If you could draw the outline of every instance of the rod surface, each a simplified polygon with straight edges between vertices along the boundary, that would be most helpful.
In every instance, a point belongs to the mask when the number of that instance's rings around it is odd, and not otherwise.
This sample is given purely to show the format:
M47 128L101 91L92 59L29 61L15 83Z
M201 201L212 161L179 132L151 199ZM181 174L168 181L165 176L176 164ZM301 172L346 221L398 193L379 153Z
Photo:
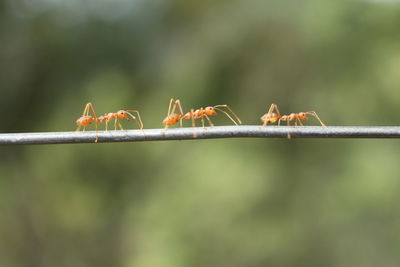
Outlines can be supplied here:
M379 126L372 126L368 127L360 126L331 126L327 127L317 126L304 126L300 127L290 126L268 126L264 127L258 126L218 126L214 127L196 127L160 129L101 131L97 132L98 138L98 143L119 142L151 141L162 140L191 140L195 139L253 137L262 138L288 138L288 133L293 138L400 138L400 127ZM87 131L85 132L48 132L26 133L12 133L0 134L0 145L44 144L92 143L95 143L96 135L96 131Z

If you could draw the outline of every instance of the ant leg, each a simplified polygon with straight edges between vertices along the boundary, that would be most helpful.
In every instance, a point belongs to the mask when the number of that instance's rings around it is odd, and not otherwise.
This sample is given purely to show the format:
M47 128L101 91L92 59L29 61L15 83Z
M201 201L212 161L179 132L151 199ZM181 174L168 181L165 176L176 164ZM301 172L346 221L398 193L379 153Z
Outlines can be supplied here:
M211 127L214 127L214 125L211 121L211 120L208 115L204 114L204 115L208 121Z
M309 111L304 113L309 114L313 116L319 121L322 126L326 127L326 126L321 120L315 111Z
M184 115L182 107L179 99L178 98L175 102L175 107L178 107L181 117L182 116ZM180 127L182 127L182 119L179 120L180 124Z
M87 116L89 111L89 106L91 106L91 105L90 101L89 103L87 103L84 109L82 116Z
M273 103L273 105L272 103L267 113L268 114L272 114L275 109L277 115L279 116L277 117L281 117L279 110L277 105Z
M273 103L273 105L272 103L267 113L265 114L272 114L274 110L275 110L278 116L281 117L279 110L277 105Z
M193 107L190 111L190 114L192 122L192 127L195 127L195 121L193 113L194 111Z
M118 121L118 127L119 125L120 130L124 130L120 122L119 121L120 120L116 120Z
M201 115L202 127L205 128L205 124L204 117L205 113L203 107L201 107L198 114L201 114L200 117Z
M123 130L122 126L119 121L117 117L115 117L114 128L114 130L117 130L117 123L118 125L121 131L122 130Z
M193 109L191 109L191 113L192 127L193 127L197 126L195 125L195 121L193 113Z
M168 116L169 116L174 113L175 110L177 106L176 102L178 101L179 103L179 100L177 100L171 99L170 106L168 112ZM171 111L171 106L172 102L174 103L172 109Z
M175 101L172 97L170 100L168 111L167 114L167 118L170 116L171 112L172 103L175 103ZM164 130L165 131L168 127L168 125L165 125ZM175 108L175 105L174 106Z
M167 119L174 110L175 108L175 100L172 98L171 98L169 103L169 107L167 113L167 117L166 117ZM168 125L165 125L164 129L164 133L168 127ZM172 111L171 113L171 108L173 104L174 102L174 107Z
M272 103L267 113L271 114L275 110L278 115L280 116L280 113L277 105L273 103L273 105Z
M213 108L224 107L232 114L233 114L233 115L239 123L239 124L243 124L242 123L240 119L227 104L223 104L225 105L219 105L213 106L215 107ZM224 113L234 122L234 121L225 111ZM236 121L235 124L237 125ZM219 110L221 110L220 108Z
M287 138L290 139L291 139L291 136L289 130L288 131ZM290 121L291 120L287 119L287 127L291 126L290 125Z
M194 109L192 108L190 111L190 115L192 123L192 127L195 127L196 126L195 123L194 113ZM197 138L197 135L194 131L193 134L193 138Z
M298 124L299 120L298 117L297 117L295 118L294 119L294 126L296 126L296 127L300 125Z
M297 118L298 121L301 126L304 126L303 123L302 123L300 118Z
M276 112L279 117L281 116L277 105L275 104L270 105L274 107L272 108L274 108Z
M175 100L172 98L171 97L168 110L167 115L168 117L171 113L172 102L173 103L175 103Z
M83 112L82 116L81 117L89 116L88 115L89 109L89 107L91 104L90 102L86 104L84 109ZM75 130L78 131L79 131L81 127L81 125L78 125L77 129Z
M98 123L96 114L93 107L91 103L86 104L88 105L88 107L92 113L95 121L96 134L96 138L95 141L97 144L98 140Z
M180 111L181 115L183 115L183 111L181 106L180 101L179 99L175 100L172 98L170 101L168 112L167 116L168 116L173 113L174 113L174 112L177 106ZM171 106L172 107L172 111L171 108ZM172 106L173 105L173 108Z

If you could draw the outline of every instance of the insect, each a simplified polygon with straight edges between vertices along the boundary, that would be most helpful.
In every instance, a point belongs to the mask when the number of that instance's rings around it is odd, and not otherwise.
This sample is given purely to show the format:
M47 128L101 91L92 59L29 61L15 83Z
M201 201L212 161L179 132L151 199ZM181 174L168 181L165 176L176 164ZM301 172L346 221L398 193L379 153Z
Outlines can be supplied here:
M105 122L106 125L105 130L108 130L108 123L113 119L115 119L114 126L116 131L118 125L121 130L123 130L122 126L118 119L130 120L131 117L138 125L140 129L143 129L143 124L138 110L120 110L114 113L108 113L99 117L97 117L92 104L89 101L86 105L82 116L75 121L78 127L75 131L79 131L82 126L84 132L86 127L94 122L96 126L96 138L95 142L99 141L98 140L97 131L98 133L98 123ZM137 117L132 114L132 113L136 113Z
M184 114L180 101L172 99L170 101L167 117L163 120L163 124L166 125L165 128L168 128L168 126L173 125L179 122L182 128L182 120L192 120L192 126L195 127L195 120L201 119L203 128L205 125L204 117L208 120L210 126L214 126L209 116L213 116L217 115L217 110L223 113L236 125L240 124L242 123L238 116L233 112L229 106L225 104L221 105L209 106L204 108L202 107L196 110L192 109L188 112ZM222 109L225 108L233 115L233 117L226 111ZM174 112L177 107L179 111L179 114ZM237 121L237 122L232 118L234 117Z
M118 119L123 119L128 120L133 119L138 125L141 130L143 129L143 124L138 110L120 110L114 113L107 113L97 118L98 123L99 122L105 122L105 129L107 132L108 128L108 123L112 120L114 119L114 130L118 129L117 128L117 124L120 129L123 130L123 128L121 124ZM137 117L132 114L132 113L136 113Z
M295 125L296 127L299 123L302 127L303 125L302 120L308 120L308 115L314 116L320 123L322 126L326 127L326 126L321 120L315 111L311 111L295 113L292 113L288 115L280 115L279 109L278 108L276 104L271 104L271 105L267 113L265 114L260 118L263 123L263 126L274 123L278 120L278 126L280 126L281 121L287 121L287 126L290 126L290 121L295 121ZM291 138L289 132L288 134L288 138Z
M307 115L311 115L315 117L320 123L322 126L326 126L321 120L315 111L302 112L296 113L292 113L289 115L280 115L279 109L278 108L276 104L271 104L271 105L267 113L265 114L260 118L263 123L263 126L274 123L278 120L278 126L280 126L280 122L283 121L287 121L287 125L289 126L291 121L295 120L295 125L299 124L303 127L303 123L300 121L302 120L308 120L308 119Z

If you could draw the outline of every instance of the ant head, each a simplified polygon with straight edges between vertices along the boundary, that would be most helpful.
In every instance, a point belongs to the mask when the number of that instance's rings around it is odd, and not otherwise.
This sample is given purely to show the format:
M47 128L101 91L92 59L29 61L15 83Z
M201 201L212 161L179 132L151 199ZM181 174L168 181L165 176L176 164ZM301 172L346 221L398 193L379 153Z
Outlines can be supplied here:
M215 115L217 114L214 107L210 106L206 107L204 110L206 115Z
M303 120L307 120L308 119L306 113L302 112L298 113L298 118Z
M120 110L116 112L118 118L124 119L128 119L127 112L123 110Z

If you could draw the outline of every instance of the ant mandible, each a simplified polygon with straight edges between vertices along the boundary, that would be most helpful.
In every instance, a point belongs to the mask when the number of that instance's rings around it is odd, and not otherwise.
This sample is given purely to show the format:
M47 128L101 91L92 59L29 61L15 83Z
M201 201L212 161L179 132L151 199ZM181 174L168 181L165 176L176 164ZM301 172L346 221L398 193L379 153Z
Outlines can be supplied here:
M172 99L170 101L167 117L162 121L165 126L165 130L169 126L180 122L182 128L182 119L187 120L191 119L193 128L195 125L195 120L201 119L203 128L205 127L204 116L208 120L210 127L214 126L209 116L217 115L217 110L223 113L236 125L240 124L242 123L238 116L237 116L229 106L225 104L221 105L209 106L205 108L201 107L202 108L196 110L192 109L188 112L184 114L180 101ZM236 122L229 113L221 108L226 108L233 116L238 121ZM178 108L180 112L179 114L175 113L175 108Z

